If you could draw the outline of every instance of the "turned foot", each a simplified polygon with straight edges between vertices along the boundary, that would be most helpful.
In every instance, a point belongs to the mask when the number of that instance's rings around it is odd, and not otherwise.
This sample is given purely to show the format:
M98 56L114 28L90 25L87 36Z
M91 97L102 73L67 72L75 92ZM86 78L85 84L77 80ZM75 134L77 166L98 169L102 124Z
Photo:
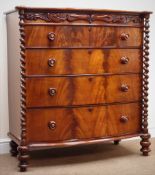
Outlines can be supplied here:
M121 140L115 140L114 143L114 145L118 145Z
M141 136L141 140L142 139L140 143L142 147L140 150L144 156L148 156L150 154L147 154L151 151L149 147L150 147L151 144L149 140L150 136L150 134L144 134Z
M12 156L16 157L18 154L18 150L17 149L18 145L13 141L10 141L10 152Z
M26 146L19 146L18 148L19 154L18 159L19 161L19 165L18 165L20 169L21 172L23 172L27 170L28 164L29 155L28 152L28 147Z

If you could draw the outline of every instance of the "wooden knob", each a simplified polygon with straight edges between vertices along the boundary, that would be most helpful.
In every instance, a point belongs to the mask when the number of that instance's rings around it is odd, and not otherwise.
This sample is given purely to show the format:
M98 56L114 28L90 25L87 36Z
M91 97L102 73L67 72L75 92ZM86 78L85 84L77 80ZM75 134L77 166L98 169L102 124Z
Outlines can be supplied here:
M52 121L48 122L48 125L49 129L54 130L56 127L56 122L55 121Z
M123 64L127 64L129 62L129 58L125 56L123 56L122 58L121 56L120 62Z
M54 41L55 37L55 33L51 32L48 34L48 38L50 41Z
M51 58L48 60L48 64L50 67L54 67L56 62L57 61L53 58Z
M121 87L121 91L126 92L130 89L129 88L128 85L124 84L122 84Z
M129 122L128 121L128 117L126 116L121 116L120 118L120 122L125 123Z
M50 96L55 96L56 94L56 89L54 88L49 88L49 92Z
M125 40L124 41L128 39L129 38L129 34L125 33L122 33L120 36L121 40Z

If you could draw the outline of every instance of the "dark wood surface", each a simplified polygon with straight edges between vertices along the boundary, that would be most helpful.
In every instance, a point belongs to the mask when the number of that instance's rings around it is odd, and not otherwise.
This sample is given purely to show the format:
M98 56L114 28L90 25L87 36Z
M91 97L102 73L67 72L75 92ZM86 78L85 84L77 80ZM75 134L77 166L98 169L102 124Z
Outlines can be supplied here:
M116 136L128 134L132 134L136 133L141 132L141 126L142 122L141 113L141 105L137 103L138 104L133 104L117 106L118 105L108 106L107 109L108 107L107 112L108 110L107 115L108 117L107 124L108 122L107 127L108 125L107 131L109 136ZM124 118L127 120L120 120Z
M48 48L57 47L102 47L106 46L121 47L133 46L138 47L142 47L142 29L140 28L130 28L130 31L128 28L122 27L104 27L106 28L100 27L93 27L73 26L25 26L25 33L26 47L50 47ZM121 37L122 33L128 35L128 38L123 40ZM49 40L49 34L52 34L50 33L54 34L53 38Z
M134 104L114 105L110 106L90 107L66 109L63 108L59 109L37 109L29 110L27 114L27 129L28 143L33 142L46 142L59 141L75 139L101 138L102 137L115 136L137 133L141 132L141 105L138 103L132 103ZM51 130L48 125L51 121L55 122L55 127ZM122 116L126 116L128 119L127 123L120 120Z
M16 6L15 9L20 10L25 10L25 11L27 10L32 12L35 11L41 11L39 10L44 11L44 10L47 11L60 11L64 12L71 11L81 11L79 12L83 11L85 13L90 11L91 12L95 12L95 13L99 12L104 13L104 12L111 13L115 13L130 14L130 13L133 14L149 14L153 12L149 11L134 11L124 10L120 10L104 9L90 9L86 8L88 9L84 8L86 9L82 8L58 8L42 7L34 7L20 6Z
M51 147L58 147L97 143L105 141L117 141L128 137L141 136L142 140L141 142L143 155L148 155L150 143L149 141L150 135L148 132L148 81L149 29L149 14L152 12L138 12L106 10L63 9L39 8L17 7L19 14L20 49L21 77L20 84L22 90L17 92L21 94L21 114L17 115L18 121L21 120L21 127L15 127L12 118L10 120L10 136L14 142L11 142L12 152L15 152L15 141L18 145L19 159L19 166L21 171L26 171L28 164L29 152L30 148ZM16 14L8 26L13 28L15 23L17 29L17 16ZM12 64L9 57L9 63L15 71L19 65ZM17 129L21 134L20 138L16 133L11 133ZM12 51L15 56L17 49L11 49L10 56ZM13 83L11 89L17 91ZM15 43L11 40L12 45L19 45ZM14 33L19 39L19 33ZM12 16L13 12L7 15ZM13 74L9 73L10 77Z
M24 17L25 25L52 25L78 25L92 25L111 26L120 26L137 27L141 27L143 26L143 22L142 17L140 14L133 14L129 16L128 14L124 14L110 13L105 13L107 12L100 13L86 12L84 13L76 11L74 12L64 11L66 12L59 11L55 11L57 12L52 11L48 13L44 11L38 11L37 13L30 11L32 12L27 12L29 11L25 12Z
M26 75L51 75L80 74L89 74L112 73L138 73L142 72L142 59L141 57L142 53L140 49L104 49L78 49L80 50L72 49L58 49L60 50L52 49L47 49L49 50L41 49L38 49L34 50L27 50L26 53L27 60L26 63ZM52 65L50 64L53 59L53 63Z
M133 75L123 76L125 75L116 75L114 76L100 76L92 77L94 76L82 77L76 77L68 78L64 77L54 78L32 78L26 80L27 88L27 97L26 99L27 107L53 106L70 105L80 105L89 104L108 103L126 101L126 102L131 101L141 100L141 76ZM50 96L49 90L50 88L55 89L56 93ZM129 88L127 92L125 92L120 88L125 85Z

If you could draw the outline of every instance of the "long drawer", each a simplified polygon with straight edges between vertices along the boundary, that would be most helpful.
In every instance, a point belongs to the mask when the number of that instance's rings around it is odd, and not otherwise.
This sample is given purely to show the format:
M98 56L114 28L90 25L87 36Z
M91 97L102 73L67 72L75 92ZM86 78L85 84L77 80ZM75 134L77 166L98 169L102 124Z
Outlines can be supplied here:
M65 108L43 109L36 109L28 110L27 115L27 136L28 142L43 142L58 141L74 139L87 139L91 138L91 139L111 136L115 136L129 134L135 134L141 132L141 104L137 103L132 103L130 104L117 105L105 106L90 107L74 108Z
M91 104L106 103L130 101L141 100L141 76L132 74L133 75L124 75L102 76L93 76L71 77L65 77L43 78L30 78L26 79L26 101L27 107L52 106L80 105Z
M138 28L116 27L94 27L74 26L25 26L25 43L26 47L35 47L33 48L42 47L50 48L55 47L63 47L61 48L72 47L104 47L108 46L115 47L141 47L142 45L142 28Z
M91 49L93 50L87 49L51 49L34 49L30 50L26 50L26 75L30 76L31 75L52 75L75 74L92 74L111 73L115 73L134 72L138 73L141 72L142 66L142 51L138 49Z

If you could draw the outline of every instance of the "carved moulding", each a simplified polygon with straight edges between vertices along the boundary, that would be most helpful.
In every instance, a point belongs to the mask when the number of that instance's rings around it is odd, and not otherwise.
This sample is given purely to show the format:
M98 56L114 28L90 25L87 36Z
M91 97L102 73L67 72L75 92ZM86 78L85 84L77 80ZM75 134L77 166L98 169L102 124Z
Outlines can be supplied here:
M86 22L91 23L95 21L102 21L103 23L114 24L127 24L129 23L138 24L142 22L141 18L138 16L120 15L116 15L106 14L102 15L98 14L90 14L92 15L86 14L80 14L62 13L25 13L25 19L28 20L39 20L37 19L43 20L47 22L59 23L66 22L72 22L80 20L88 21Z

